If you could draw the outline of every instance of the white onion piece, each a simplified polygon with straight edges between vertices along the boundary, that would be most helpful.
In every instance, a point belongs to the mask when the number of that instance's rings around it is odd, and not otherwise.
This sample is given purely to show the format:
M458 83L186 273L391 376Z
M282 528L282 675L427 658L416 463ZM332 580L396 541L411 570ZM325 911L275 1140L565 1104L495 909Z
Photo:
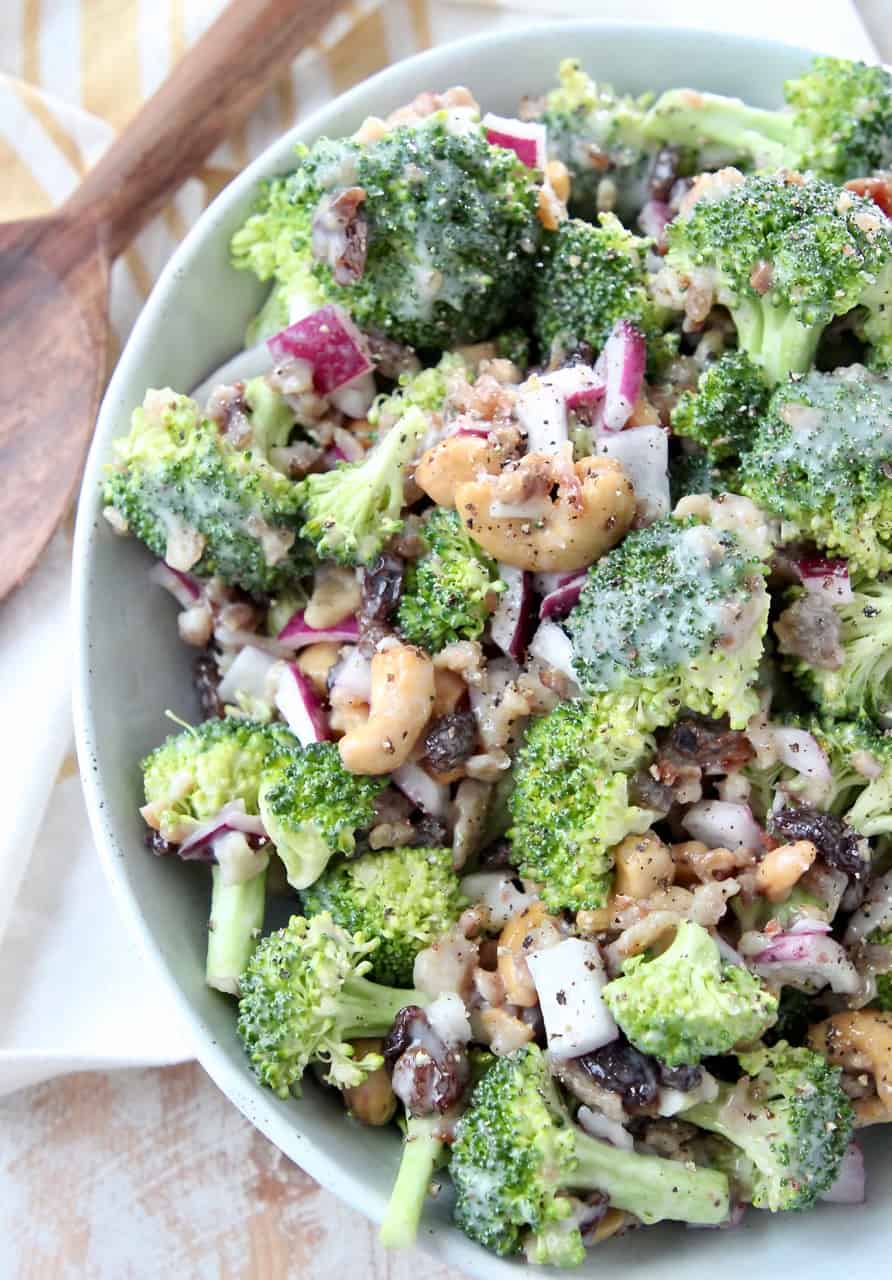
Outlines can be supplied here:
M613 458L621 464L634 488L636 501L636 524L641 525L649 524L667 515L671 508L668 469L668 435L660 426L652 425L634 428L598 437L596 452Z
M360 419L366 416L375 398L376 388L373 372L366 372L350 383L332 392L329 397L331 404L347 417L353 419Z
M275 704L286 723L304 747L314 743L328 740L330 734L326 716L311 683L297 667L290 663L283 666L275 693Z
M847 945L862 941L876 929L886 929L892 926L892 871L888 871L873 882L861 906L851 917L845 936L845 941Z
M849 1145L841 1163L839 1171L835 1180L828 1190L819 1195L820 1201L842 1204L863 1204L866 1198L866 1174L863 1154L857 1142L853 1141Z
M423 768L412 762L407 762L392 773L392 781L414 805L428 815L441 818L446 816L449 806L449 790L448 786L433 779Z
M253 645L248 645L239 651L220 683L217 692L223 703L235 703L237 694L241 693L249 697L264 700L269 699L268 676L278 660L270 654Z
M744 773L739 770L730 773L719 779L716 784L716 790L720 800L735 803L748 803L752 792L752 785Z
M547 620L540 623L528 647L529 653L545 664L559 671L575 684L576 676L573 665L573 653L570 639L558 624Z
M778 727L773 730L778 758L786 765L810 781L822 785L830 786L832 782L832 774L828 757L814 736L806 731L787 727Z
M331 672L331 689L336 688L348 696L366 702L370 701L371 693L371 661L362 654L358 646L346 647L341 658Z
M201 596L201 589L197 581L190 575L172 568L162 560L158 560L149 571L149 578L158 585L167 590L183 609L191 608Z
M718 800L706 800L693 805L682 818L682 825L694 839L700 840L710 848L724 847L732 851L743 848L757 850L761 849L763 844L761 828L756 822L748 805Z
M489 909L491 925L500 928L514 916L523 912L537 899L537 895L524 882L524 888L519 890L513 876L500 871L473 873L463 878L460 884L461 893L473 904L480 904Z
M493 518L498 519L514 518L534 521L548 516L552 508L551 498L545 493L544 495L534 495L526 500L514 502L508 502L496 500L490 504L490 513Z
M644 235L653 239L658 249L663 245L665 228L672 219L672 212L669 205L663 201L655 199L649 199L642 207L638 215L638 223Z
M203 409L209 396L217 387L247 380L270 372L273 367L273 360L265 341L233 356L217 369L208 375L191 393L191 397Z
M547 150L546 144L547 134L545 125L535 121L522 121L518 119L498 116L489 112L484 115L481 123L490 145L514 151L521 163L531 169L545 170Z
M519 389L516 404L516 414L519 424L526 434L528 453L557 454L569 440L565 397L561 390L549 380L535 375Z
M425 1010L426 1015L432 1029L447 1045L465 1045L471 1040L471 1029L464 1002L458 994L453 992L443 992Z
M711 936L716 944L721 956L722 960L727 964L739 967L745 967L745 961L735 949L717 932L713 932Z
M634 1141L632 1135L619 1123L585 1105L578 1110L576 1120L586 1133L595 1138L606 1141L618 1149L627 1150L634 1150Z
M365 455L362 445L353 433L345 428L337 426L332 429L332 444L330 452L337 454L339 461L345 461L350 463L361 461Z
M269 860L269 854L266 848L253 849L240 831L227 830L214 839L212 845L214 856L220 868L223 886L231 886L251 880L267 868Z
M641 392L646 361L646 344L643 336L629 321L621 320L615 324L595 367L596 374L602 374L606 385L604 401L601 410L600 423L604 432L617 432L623 429Z
M599 950L595 943L569 937L555 946L528 954L527 961L535 985L546 1030L549 1050L554 1058L561 1059L576 1057L599 1048L617 1038L619 1034L617 1026L600 993L607 980Z
M526 647L525 643L529 630L530 611L532 603L531 574L515 567L499 564L499 574L506 587L499 597L497 606L490 619L490 635L494 643L508 656L521 661Z

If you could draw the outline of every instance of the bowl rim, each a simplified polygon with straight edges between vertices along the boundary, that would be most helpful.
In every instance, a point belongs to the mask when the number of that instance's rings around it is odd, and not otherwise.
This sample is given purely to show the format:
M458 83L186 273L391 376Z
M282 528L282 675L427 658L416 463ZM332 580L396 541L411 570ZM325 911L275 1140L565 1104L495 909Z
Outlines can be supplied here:
M718 49L772 49L804 58L814 55L812 50L768 37L731 33L670 24L603 19L578 19L531 22L520 17L518 23L440 44L395 62L326 102L274 140L217 195L198 217L161 271L131 330L103 396L79 492L72 560L72 618L74 630L73 713L76 745L88 817L104 873L118 907L142 953L166 989L184 1024L190 1027L196 1059L229 1100L278 1150L283 1150L275 1135L282 1125L276 1098L258 1085L248 1088L224 1050L201 1025L201 1017L171 974L134 891L129 887L116 848L115 825L105 809L93 721L88 629L91 563L96 526L90 500L95 493L110 438L111 419L117 419L119 388L125 384L198 245L213 234L230 209L261 179L280 169L295 142L313 140L324 132L327 119L379 88L385 89L396 68L422 76L446 54L480 53L559 31L566 34L568 46L580 35L587 37L604 30L633 39L661 37L682 44L690 40L712 41ZM301 1147L299 1157L289 1150L286 1154L325 1189L371 1220L380 1222L387 1196L371 1194L367 1183L316 1141L305 1136L293 1125L294 1142ZM467 1239L462 1243L423 1223L416 1244L428 1254L478 1275L501 1272L500 1261Z

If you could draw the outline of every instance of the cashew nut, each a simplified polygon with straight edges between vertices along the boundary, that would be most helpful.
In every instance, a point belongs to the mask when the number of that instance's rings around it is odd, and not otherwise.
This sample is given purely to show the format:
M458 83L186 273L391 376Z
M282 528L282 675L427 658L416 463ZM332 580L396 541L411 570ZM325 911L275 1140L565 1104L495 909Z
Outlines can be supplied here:
M534 517L492 515L492 508L498 500L496 476L479 474L474 480L459 484L455 492L455 505L468 532L494 559L515 567L535 571L569 571L584 568L615 545L631 525L637 504L632 484L620 464L609 457L586 458L572 465L560 465L560 460L546 455L526 454L517 468L542 471L544 457L552 478L542 512ZM554 486L558 486L556 500L549 495Z
M448 507L454 506L457 486L471 481L481 472L498 473L502 459L501 450L489 442L486 436L458 433L449 436L424 454L417 464L414 475L417 485L438 505Z
M802 840L783 845L767 853L756 869L755 877L757 890L773 903L779 903L786 899L794 886L811 866L817 857L817 850L814 844L807 840Z
M342 1090L345 1106L359 1122L369 1126L383 1126L391 1121L396 1110L397 1102L386 1067L382 1066L368 1074L360 1085ZM380 1054L383 1043L380 1039L357 1039L352 1042L356 1058L360 1059L371 1053Z
M876 1097L870 1096L854 1100L856 1122L859 1126L892 1121L892 1013L869 1009L837 1013L809 1029L808 1038L810 1046L825 1057L832 1064L854 1074L868 1073L872 1076L876 1090Z
M435 719L452 713L466 693L468 688L460 675L447 669L435 668L434 676L435 692L435 701L432 713Z
M364 724L350 730L339 740L339 749L344 766L351 772L366 775L381 775L401 766L409 757L422 729L429 719L435 701L434 670L430 657L413 646L398 644L375 654L371 662L371 693L369 717Z
M360 604L360 589L356 571L338 566L324 565L316 571L312 596L305 607L304 618L307 625L320 630L334 625L356 612Z
M674 879L675 865L668 849L655 833L649 831L639 836L631 835L622 840L614 849L616 875L614 892L635 899L647 898L658 890L666 888Z
M497 1056L508 1056L532 1040L534 1036L534 1028L502 1007L489 1007L481 1010L474 1010L471 1015L471 1022L474 1038L489 1046Z
M296 660L297 667L310 681L316 693L323 697L327 695L327 680L330 669L337 662L341 646L336 642L321 642L306 647L300 652Z
M675 878L678 883L685 886L709 882L735 873L740 869L751 865L755 859L754 851L743 849L733 851L720 846L711 850L701 841L687 841L671 845L671 855L675 864Z
M502 981L507 1002L522 1007L533 1007L538 1001L536 989L526 962L526 954L551 942L560 940L556 921L548 915L542 901L536 900L520 914L514 916L505 924L499 937L497 971Z

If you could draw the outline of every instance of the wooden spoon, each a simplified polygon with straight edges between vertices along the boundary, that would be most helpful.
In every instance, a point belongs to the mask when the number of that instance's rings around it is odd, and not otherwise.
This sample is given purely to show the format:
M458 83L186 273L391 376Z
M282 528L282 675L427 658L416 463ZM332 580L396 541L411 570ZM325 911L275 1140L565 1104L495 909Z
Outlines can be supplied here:
M111 262L235 126L247 116L267 87L316 36L340 6L338 0L234 0L114 143L68 201L52 216L0 225L0 596L0 600L25 579L67 510L74 495L94 425L106 374L108 281Z

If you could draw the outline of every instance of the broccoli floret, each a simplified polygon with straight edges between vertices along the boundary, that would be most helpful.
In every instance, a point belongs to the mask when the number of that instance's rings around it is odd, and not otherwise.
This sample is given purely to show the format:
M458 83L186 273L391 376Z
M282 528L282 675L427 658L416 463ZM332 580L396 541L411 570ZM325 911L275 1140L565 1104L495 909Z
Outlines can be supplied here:
M734 171L703 180L702 198L667 226L667 267L684 285L693 278L710 279L717 302L729 308L736 327L739 347L759 366L770 386L784 381L789 373L803 373L812 366L823 330L832 319L864 305L884 333L886 322L882 317L892 291L892 224L870 201L823 181L788 173L732 179Z
M530 1231L536 1238L567 1220L574 1205L567 1193L599 1190L608 1196L613 1207L633 1213L648 1225L665 1219L714 1224L722 1221L728 1214L728 1187L724 1175L674 1161L621 1150L584 1133L571 1123L540 1049L532 1044L507 1057L500 1058L475 1087L469 1108L459 1121L449 1169L457 1192L455 1221L471 1238L503 1257L517 1252ZM570 1227L556 1259L547 1247L539 1251L541 1261L559 1261L564 1265L578 1265L585 1256L579 1229Z
M841 818L857 834L866 838L892 835L892 735L863 719L851 722L825 720L812 726L812 731L829 758L833 783L826 807Z
M617 95L609 85L595 83L581 68L577 60L569 58L561 62L559 68L559 86L546 95L542 119L546 126L549 158L563 162L571 175L570 208L577 216L593 220L607 197L606 192L610 188L616 212L626 221L634 217L647 198L647 178L657 148L643 137L642 127L649 96L635 97Z
M875 575L892 567L892 480L887 473L892 447L892 379L869 373L859 365L829 373L811 372L778 388L741 461L740 490L765 510L781 517L783 541L804 540L849 559L852 572Z
M259 808L265 827L285 865L288 882L297 890L306 889L321 875L331 858L337 854L351 855L356 847L356 836L372 827L375 816L374 800L388 783L388 778L370 778L351 773L343 766L337 746L331 742L311 743L260 786Z
M320 558L332 558L346 564L366 564L373 560L387 541L403 527L402 510L404 503L404 472L428 426L428 420L418 407L410 407L362 461L342 465L331 471L308 475L300 486L301 507L306 520L300 532L314 544Z
M378 985L365 978L377 941L350 935L324 914L308 919L294 915L286 926L261 941L241 978L238 1030L258 1080L282 1097L299 1091L302 1074L311 1061L326 1064L326 1080L342 1088L359 1086L368 1072L383 1064L380 1055L370 1053L356 1060L350 1039L385 1036L402 1007L429 1003L424 993Z
M807 170L836 183L891 167L892 161L892 76L882 67L827 56L815 58L808 73L784 85L788 110L772 111L755 108L735 98L681 89L664 92L647 114L642 126L642 133L651 139L698 148L719 146L728 157L764 169L789 168Z
M829 1065L822 1056L805 1048L793 1048L783 1040L772 1047L737 1056L746 1077L736 1085L720 1084L717 1098L682 1112L682 1118L723 1138L740 1152L728 1151L724 1165L741 1185L754 1206L775 1212L810 1208L835 1180L852 1134L854 1117L851 1104L840 1083L841 1071Z
M769 609L762 564L730 532L716 530L687 519L668 517L633 533L591 567L577 603L564 623L572 644L574 668L582 688L594 695L600 721L636 725L643 733L673 722L683 706L715 719L728 714L733 728L743 728L759 704L752 687L757 674Z
M413 405L427 414L441 411L446 397L450 376L467 372L467 365L463 358L456 353L446 352L437 364L413 374L405 373L399 376L397 388L389 394L382 394L377 396L367 417L372 426L387 426L397 421Z
M511 150L490 145L481 126L467 118L457 126L444 111L415 124L396 127L379 140L363 145L352 139L321 139L310 149L299 147L300 167L291 174L272 179L262 190L255 211L232 241L233 265L276 283L273 295L252 335L256 341L260 325L272 329L325 301L341 304L360 326L421 348L442 348L485 337L498 330L529 278L541 229L537 216L537 175L523 165ZM368 243L348 272L314 242L313 228L345 190L363 192L350 225L362 231L354 240Z
M697 494L716 496L724 492L733 491L734 485L733 475L729 469L715 464L704 450L697 448L690 451L680 451L670 458L669 466L670 500L673 507L686 496Z
M668 314L654 302L648 290L648 278L644 261L649 242L625 230L614 214L601 214L599 227L576 219L563 222L543 246L543 266L536 278L533 294L535 332L546 358L553 349L564 353L576 350L583 342L600 352L617 320L629 320L648 338L648 352L652 365L672 350L672 343L663 332Z
M682 920L670 947L653 960L640 955L628 959L623 966L623 976L607 984L602 996L627 1037L640 1051L653 1055L671 1067L698 1064L704 1057L726 1053L737 1044L758 1040L776 1018L778 1002L747 969L724 962L716 942L704 927Z
M411 985L415 956L450 928L467 904L459 889L459 879L453 868L452 849L419 846L372 852L331 867L302 895L302 907L308 916L328 911L335 923L353 933L379 938L379 946L370 959L373 980L396 986Z
M154 554L201 577L218 575L228 583L255 592L268 592L307 573L313 562L308 548L298 537L301 521L300 490L288 477L269 464L267 452L273 445L286 443L295 420L261 378L246 384L245 397L249 419L256 424L257 437L236 448L213 421L203 418L195 401L169 390L148 392L143 406L134 410L130 434L114 442L115 461L109 466L103 492L104 502ZM188 552L189 566L183 560L184 548Z
M675 434L693 440L702 447L710 464L722 464L739 457L751 441L757 422L767 408L769 393L761 374L743 351L733 351L725 354L705 368L698 381L696 391L685 391L679 398L671 414L672 429Z
M415 1242L419 1223L434 1171L443 1154L444 1140L441 1135L444 1125L443 1117L436 1113L424 1116L407 1115L403 1150L398 1172L379 1234L380 1243L388 1248L408 1248Z
M630 801L627 774L645 758L649 741L633 728L624 732L620 723L598 724L583 701L564 702L531 725L514 766L515 787L508 801L513 824L508 833L521 874L540 884L543 899L551 909L594 909L605 905L612 885L613 847L627 835L643 833L659 815Z
M504 588L496 563L468 535L456 511L436 507L423 524L422 534L428 549L424 555L408 564L404 578L402 595L397 614L399 628L405 640L434 654L457 640L475 640L481 636L490 613L492 601Z

